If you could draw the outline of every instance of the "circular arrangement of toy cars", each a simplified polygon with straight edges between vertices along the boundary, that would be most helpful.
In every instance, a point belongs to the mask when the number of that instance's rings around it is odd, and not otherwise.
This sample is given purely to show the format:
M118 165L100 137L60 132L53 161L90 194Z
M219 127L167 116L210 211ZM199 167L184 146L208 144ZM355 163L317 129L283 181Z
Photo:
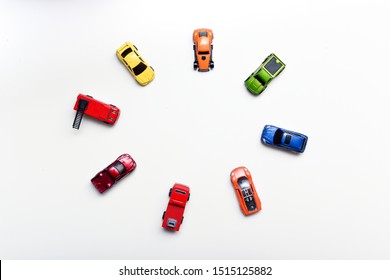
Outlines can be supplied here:
M261 202L249 171L246 167L237 167L230 172L230 178L235 191L242 211L244 215L250 215L258 212L262 209ZM74 108L77 112L73 124L73 128L79 129L84 114L110 125L114 125L120 114L120 109L113 105L99 101L88 95L78 94ZM186 204L190 197L190 187L176 182L169 192L170 199L162 217L162 228L178 232L183 221ZM261 143L297 153L303 153L309 138L303 134L270 125L265 125L261 137ZM116 160L94 176L90 181L101 194L111 188L114 184L133 171L137 165L133 158L128 154L121 154ZM126 41L116 52L118 58L124 64L135 79L140 85L145 86L154 80L155 74L154 69L146 63L140 55L136 46ZM272 80L284 70L285 64L274 54L270 54L256 70L246 79L244 83L248 91L255 95L261 94ZM193 69L202 72L206 72L214 68L213 54L213 47L212 43L214 36L211 29L201 28L193 31L193 42L194 58Z

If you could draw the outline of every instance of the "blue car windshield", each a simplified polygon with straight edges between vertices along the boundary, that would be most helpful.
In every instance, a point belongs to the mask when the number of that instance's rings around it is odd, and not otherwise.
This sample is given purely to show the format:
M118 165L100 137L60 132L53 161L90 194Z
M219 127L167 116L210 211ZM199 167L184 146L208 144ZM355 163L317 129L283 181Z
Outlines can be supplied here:
M274 144L280 144L282 143L282 139L284 134L282 130L278 129L275 133L274 138L273 140Z

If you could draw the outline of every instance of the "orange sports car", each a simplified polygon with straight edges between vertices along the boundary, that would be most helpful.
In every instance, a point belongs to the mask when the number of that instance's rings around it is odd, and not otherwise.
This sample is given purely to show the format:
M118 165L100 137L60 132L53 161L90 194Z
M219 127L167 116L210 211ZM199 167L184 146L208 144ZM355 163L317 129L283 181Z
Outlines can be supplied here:
M247 215L254 214L262 209L260 200L258 196L254 185L252 179L252 177L248 169L244 167L240 167L233 169L230 175L231 180L240 204L240 206L244 214Z
M194 58L195 60L193 65L195 70L203 72L209 71L209 70L214 68L214 63L212 59L212 53L213 47L212 43L213 39L213 33L211 29L202 28L194 30L193 37L194 47L193 45L194 53Z

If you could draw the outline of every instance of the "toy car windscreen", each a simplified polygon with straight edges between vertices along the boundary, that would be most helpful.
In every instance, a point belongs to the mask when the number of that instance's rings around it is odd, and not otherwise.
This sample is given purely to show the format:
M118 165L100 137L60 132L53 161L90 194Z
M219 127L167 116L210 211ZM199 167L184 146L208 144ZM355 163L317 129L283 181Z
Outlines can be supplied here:
M137 76L143 72L147 67L144 63L140 62L137 66L133 68L134 74L135 75Z
M272 75L274 75L283 65L277 62L276 58L275 57L271 57L273 58L263 67Z
M242 177L238 179L237 182L241 189L246 189L250 188L250 185L249 181L246 177Z
M199 37L208 37L208 36L207 32L200 32L199 35Z
M264 81L256 74L254 77L261 85L264 85Z
M124 52L123 51L121 55L123 59L124 58L128 55L128 54L132 52L132 49L131 48L127 48Z
M186 195L186 192L182 190L176 189L175 188L175 192L185 195Z
M282 142L283 134L284 134L282 130L278 129L277 130L275 133L274 138L273 140L274 144L281 144Z
M126 171L126 168L125 167L121 162L117 161L118 162L115 162L114 166L118 171L122 176Z

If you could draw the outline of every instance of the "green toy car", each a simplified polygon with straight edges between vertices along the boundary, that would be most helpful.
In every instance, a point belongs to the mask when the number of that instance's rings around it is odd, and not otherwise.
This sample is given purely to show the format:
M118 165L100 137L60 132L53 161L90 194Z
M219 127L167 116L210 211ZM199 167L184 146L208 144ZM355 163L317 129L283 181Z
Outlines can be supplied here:
M285 68L285 64L274 54L270 54L264 61L245 81L245 85L248 90L255 95L259 95L268 85L272 80L274 78L280 74Z

